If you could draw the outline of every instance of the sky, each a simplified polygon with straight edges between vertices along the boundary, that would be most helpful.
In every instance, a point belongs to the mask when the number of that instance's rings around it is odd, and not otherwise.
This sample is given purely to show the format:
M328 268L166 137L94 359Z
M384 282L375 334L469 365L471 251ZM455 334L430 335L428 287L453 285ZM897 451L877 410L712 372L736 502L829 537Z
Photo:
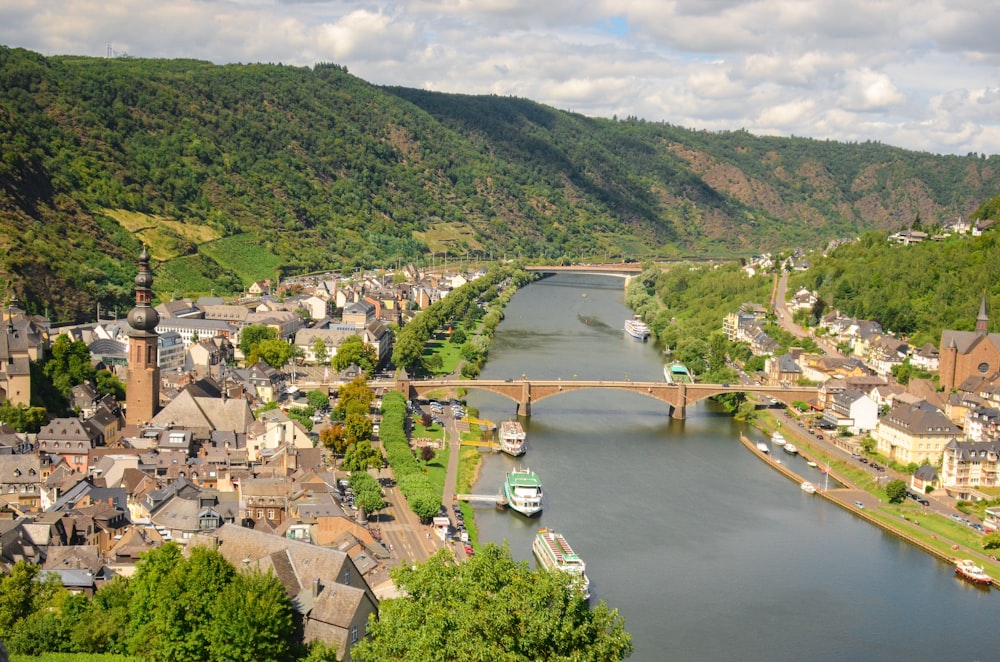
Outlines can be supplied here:
M441 92L517 96L593 117L632 117L710 131L745 129L759 135L795 136L853 142L869 140L938 154L1000 154L1000 1L988 0L421 0L394 2L341 0L0 0L0 44L51 54L201 59L221 64L259 62L307 66L332 61L372 84L405 86Z

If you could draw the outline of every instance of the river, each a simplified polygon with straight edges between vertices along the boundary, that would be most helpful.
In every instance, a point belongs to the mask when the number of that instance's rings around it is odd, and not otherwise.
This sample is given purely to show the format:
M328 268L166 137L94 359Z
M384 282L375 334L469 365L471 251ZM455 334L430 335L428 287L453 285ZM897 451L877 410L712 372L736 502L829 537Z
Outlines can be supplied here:
M604 600L624 616L635 647L631 660L913 660L993 660L996 647L990 634L996 622L996 596L954 578L953 569L821 499L806 494L755 457L737 442L740 431L762 438L707 401L689 408L685 421L671 420L666 404L639 394L591 390L555 396L532 405L532 417L523 419L528 439L528 454L516 460L502 455L486 455L476 493L497 493L508 469L527 465L542 477L544 512L532 519L484 505L475 506L480 542L507 543L514 558L532 562L531 543L537 528L549 527L562 533L586 562L595 600ZM662 359L654 344L634 341L621 330L631 313L625 305L621 278L561 275L528 285L512 299L497 332L482 378L599 379L662 380ZM472 390L467 397L483 418L499 421L515 415L515 404L496 395Z

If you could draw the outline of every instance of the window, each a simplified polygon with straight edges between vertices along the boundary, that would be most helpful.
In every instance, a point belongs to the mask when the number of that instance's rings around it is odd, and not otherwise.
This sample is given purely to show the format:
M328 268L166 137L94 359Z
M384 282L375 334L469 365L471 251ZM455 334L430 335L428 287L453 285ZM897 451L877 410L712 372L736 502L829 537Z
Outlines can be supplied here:
M346 585L350 585L351 581L350 569L349 568L345 568L344 579L344 584Z
M261 519L264 517L264 513L263 509L257 509L256 512L256 517L257 519Z
M275 518L275 510L273 509L268 509L267 512L267 519L272 520L276 519Z
M352 644L358 642L358 626L353 624L350 628L350 641Z
M989 370L989 363L985 362L983 362L978 365L978 371L982 374L986 374Z

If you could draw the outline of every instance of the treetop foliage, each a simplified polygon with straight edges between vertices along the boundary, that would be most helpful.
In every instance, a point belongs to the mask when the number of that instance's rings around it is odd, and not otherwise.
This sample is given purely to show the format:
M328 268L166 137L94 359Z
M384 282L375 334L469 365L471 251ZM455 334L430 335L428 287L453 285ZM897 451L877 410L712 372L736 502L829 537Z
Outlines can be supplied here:
M626 658L632 651L631 635L624 629L624 619L602 601L592 609L573 585L570 574L529 569L527 563L513 561L507 548L487 543L474 557L457 564L447 549L417 567L401 566L391 571L394 580L407 596L381 602L379 619L371 624L370 635L352 650L352 657L367 662L392 659L403 661L494 661L551 660L609 662Z

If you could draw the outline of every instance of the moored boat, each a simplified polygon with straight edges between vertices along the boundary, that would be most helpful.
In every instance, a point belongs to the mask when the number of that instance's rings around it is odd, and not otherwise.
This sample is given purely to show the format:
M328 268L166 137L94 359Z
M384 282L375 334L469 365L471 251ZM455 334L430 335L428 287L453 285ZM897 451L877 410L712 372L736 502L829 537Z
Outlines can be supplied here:
M665 364L663 372L665 381L669 384L690 383L694 383L694 379L688 370L686 366L678 361L674 361L669 364Z
M808 467L813 468L817 468L818 466L816 462L814 461L808 461L807 464Z
M651 333L651 331L647 324L637 317L626 321L624 326L627 333L634 338L645 341Z
M536 514L542 510L542 484L538 475L526 468L522 470L513 470L508 472L503 487L504 495L510 508L529 517Z
M807 493L812 494L816 493L816 487L810 482L805 480L800 486L803 492Z
M783 436L779 431L775 431L771 438L772 443L778 446L782 446L787 442Z
M765 453L769 453L769 449L765 442L757 442L756 447L760 452Z
M541 567L551 571L561 571L577 577L577 585L586 600L590 598L590 583L586 573L585 563L571 548L563 535L548 529L540 529L536 535L533 545L533 552Z
M794 455L798 453L797 447L793 444L787 441L782 448L785 452L791 455Z
M955 570L956 574L965 579L971 582L984 585L992 583L992 579L985 571L983 567L977 564L972 559L965 559L957 562Z
M526 439L526 435L520 422L509 420L501 422L499 434L500 448L503 452L513 456L518 456L523 455L526 451L525 443Z

